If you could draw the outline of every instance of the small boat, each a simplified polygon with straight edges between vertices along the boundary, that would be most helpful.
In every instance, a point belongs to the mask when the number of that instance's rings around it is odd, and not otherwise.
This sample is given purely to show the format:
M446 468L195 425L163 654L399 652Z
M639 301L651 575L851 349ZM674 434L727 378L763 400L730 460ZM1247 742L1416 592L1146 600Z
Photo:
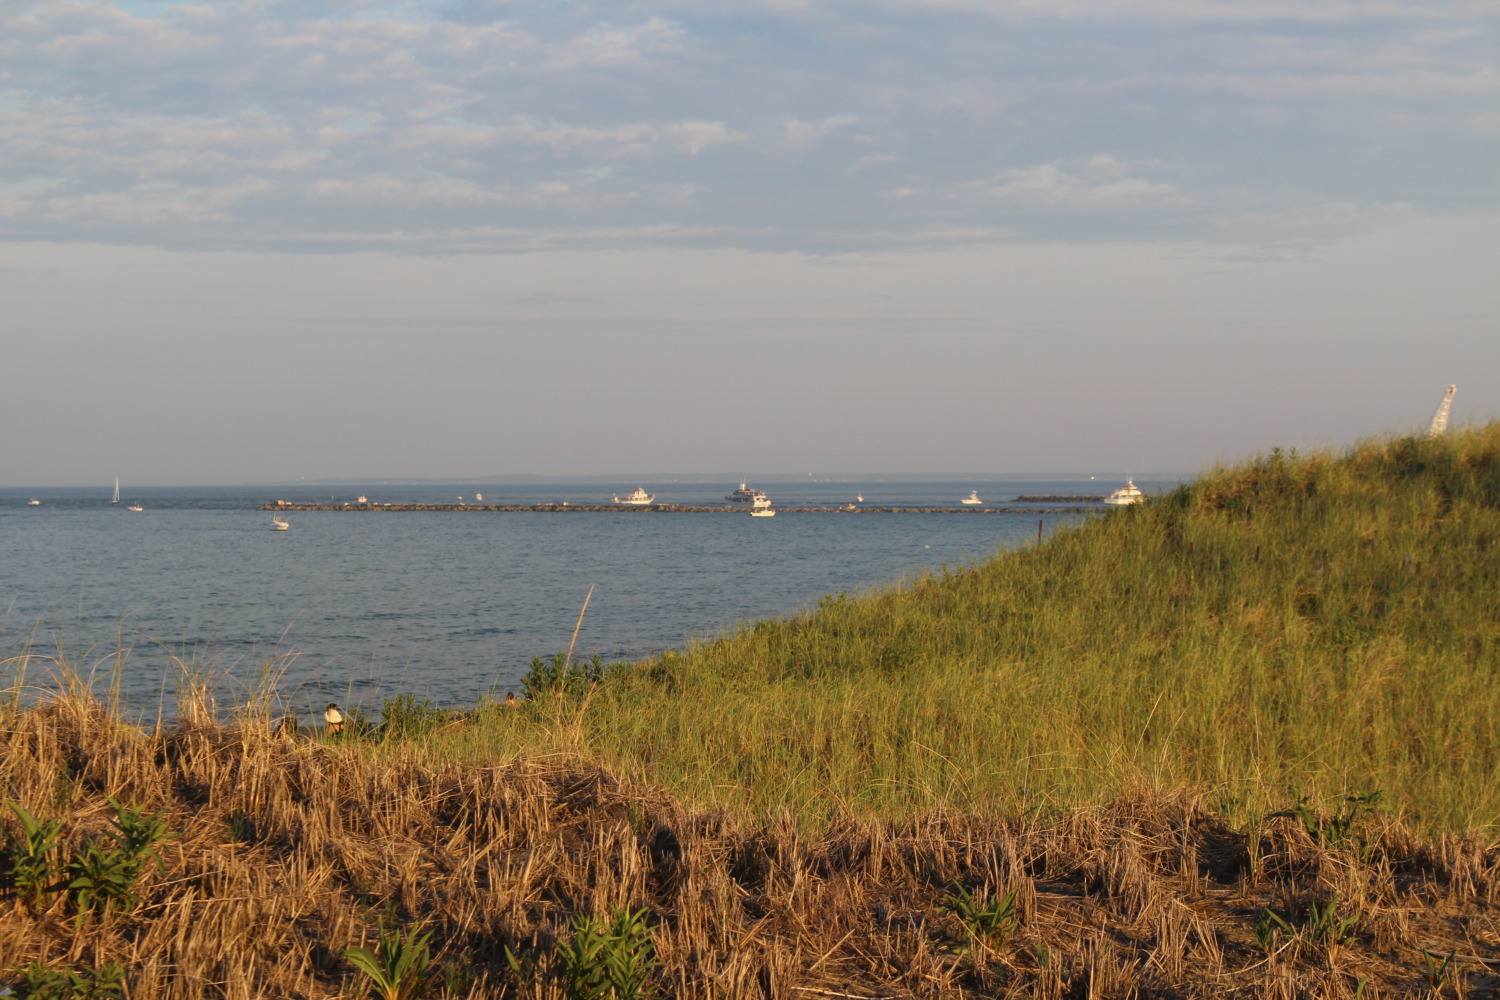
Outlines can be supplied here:
M284 531L289 529L289 523L283 518L274 514L271 520L273 530Z
M751 517L773 517L777 513L772 508L766 506L753 509L749 512Z
M743 480L739 487L724 498L734 503L756 503L757 499L765 497L763 492L749 487Z
M617 495L612 499L615 504L644 506L654 502L654 496L648 493L641 487L637 487L634 491L622 499Z
M848 503L843 505L840 509L847 512L857 511L859 509L855 503Z
M476 502L483 502L483 497L482 493L476 492L475 497Z
M967 505L976 505L984 503L976 491L972 491L968 497L961 500L961 503Z
M358 497L356 502L360 504L368 504L368 498L363 495Z
M855 498L855 503L860 503L864 502L864 498L862 494L857 494Z
M33 498L28 501L28 505L33 506L37 506L41 505L41 501L37 499Z
M1131 479L1127 479L1127 484L1107 495L1103 500L1104 504L1119 505L1128 505L1143 502L1146 496L1135 485Z
M140 512L143 511L143 506L139 502L135 502L128 506L128 510L136 512Z
M117 505L121 503L120 494L120 486L118 476L115 480L114 490L112 498L109 502L112 505Z

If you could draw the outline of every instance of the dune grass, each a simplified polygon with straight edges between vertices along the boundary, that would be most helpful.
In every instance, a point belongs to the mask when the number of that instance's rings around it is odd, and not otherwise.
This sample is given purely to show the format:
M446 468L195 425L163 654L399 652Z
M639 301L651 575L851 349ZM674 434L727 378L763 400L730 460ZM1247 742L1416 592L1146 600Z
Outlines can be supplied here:
M1342 454L1272 452L1237 467L1213 469L1170 495L1089 520L1033 549L1002 553L983 563L873 594L832 596L802 615L764 623L639 664L616 666L585 695L538 697L523 711L485 710L480 725L455 730L431 744L430 752L468 761L545 748L591 758L620 773L640 775L695 803L821 822L843 812L897 818L938 805L977 815L1053 812L1099 803L1139 784L1200 789L1225 816L1244 822L1308 796L1328 801L1376 788L1423 829L1492 828L1500 819L1500 783L1493 782L1500 739L1500 424L1437 437L1364 442Z

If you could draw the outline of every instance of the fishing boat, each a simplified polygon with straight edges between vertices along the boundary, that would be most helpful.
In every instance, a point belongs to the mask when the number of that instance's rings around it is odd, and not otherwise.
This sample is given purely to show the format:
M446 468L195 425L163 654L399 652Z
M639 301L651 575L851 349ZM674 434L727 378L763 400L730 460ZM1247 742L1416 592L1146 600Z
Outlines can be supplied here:
M961 503L967 505L976 505L984 503L976 491L971 491L969 496L961 500Z
M289 523L283 518L274 514L271 519L273 530L284 531L289 529Z
M764 498L765 494L761 491L748 487L747 483L743 481L737 489L726 495L725 499L737 503L744 503L755 504L758 498Z
M751 517L773 517L777 513L772 508L766 506L753 509L749 512Z
M112 505L119 505L121 501L120 494L120 486L118 476L115 480L114 490L112 498L109 502Z
M33 499L28 500L28 505L33 506L37 506L41 505L41 501L37 499L33 498Z
M143 506L139 502L135 502L127 507L128 510L136 512L140 512L143 511Z
M637 487L633 492L629 494L623 499L617 495L613 498L613 502L617 504L642 506L651 504L654 500L654 495L647 493L643 487Z
M1145 501L1145 495L1135 485L1132 480L1127 479L1127 484L1107 495L1103 500L1104 504L1119 505L1129 505Z

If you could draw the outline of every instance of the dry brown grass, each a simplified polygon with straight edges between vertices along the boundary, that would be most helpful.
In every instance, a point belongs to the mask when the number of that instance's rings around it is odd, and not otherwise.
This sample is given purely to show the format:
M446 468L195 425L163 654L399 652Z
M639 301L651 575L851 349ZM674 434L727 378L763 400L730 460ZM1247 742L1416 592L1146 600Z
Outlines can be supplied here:
M896 825L847 817L819 830L687 810L664 796L571 759L519 760L485 768L373 757L359 747L272 734L268 721L221 725L200 718L154 734L133 731L76 692L30 709L0 709L0 800L17 801L37 816L65 818L72 843L107 822L106 795L166 811L176 835L165 847L166 869L147 873L140 908L77 926L61 892L35 910L11 893L0 895L0 984L32 960L73 968L123 961L131 998L323 998L354 994L360 978L342 955L347 947L372 944L381 918L431 930L437 958L472 980L457 989L436 981L428 996L563 997L562 985L546 976L518 984L504 960L504 947L546 954L575 914L644 906L650 913L660 995L679 997L1346 997L1491 995L1500 965L1500 848L1457 835L1422 841L1394 819L1374 815L1344 850L1318 844L1295 819L1270 818L1251 831L1231 830L1188 793L1144 789L1060 822L930 814ZM982 962L953 950L966 936L942 902L955 885L985 895L1015 891L1022 924ZM1310 903L1334 900L1357 920L1344 944L1285 932L1264 949L1255 927L1270 906L1295 923ZM1438 991L1430 986L1422 949L1461 955Z

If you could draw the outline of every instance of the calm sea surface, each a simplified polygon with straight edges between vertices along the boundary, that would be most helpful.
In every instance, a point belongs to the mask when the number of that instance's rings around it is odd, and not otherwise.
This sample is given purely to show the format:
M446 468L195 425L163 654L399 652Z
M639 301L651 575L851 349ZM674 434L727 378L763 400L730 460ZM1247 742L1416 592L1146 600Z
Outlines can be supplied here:
M827 595L892 585L926 571L975 563L999 549L1033 543L1041 519L1049 532L1082 514L797 514L765 518L719 514L427 512L293 512L289 531L274 531L260 504L279 498L299 502L351 501L362 492L372 501L443 503L472 498L476 486L124 488L124 503L140 502L141 513L106 504L112 484L104 489L0 490L0 658L0 683L8 680L29 650L28 682L42 682L60 648L75 667L98 671L104 688L118 662L120 689L130 709L150 716L171 703L180 661L210 676L222 707L244 697L271 663L282 698L307 719L327 701L376 706L382 697L407 691L445 705L470 704L488 694L514 688L533 657L565 650L589 586L595 587L574 655L632 659L732 630L738 623L793 614ZM1016 482L909 483L754 482L780 506L838 506L863 493L866 506L953 506L973 488L990 503L1038 493L1101 493L1117 484ZM601 503L637 484L481 486L486 504ZM662 503L717 504L738 483L645 484Z

